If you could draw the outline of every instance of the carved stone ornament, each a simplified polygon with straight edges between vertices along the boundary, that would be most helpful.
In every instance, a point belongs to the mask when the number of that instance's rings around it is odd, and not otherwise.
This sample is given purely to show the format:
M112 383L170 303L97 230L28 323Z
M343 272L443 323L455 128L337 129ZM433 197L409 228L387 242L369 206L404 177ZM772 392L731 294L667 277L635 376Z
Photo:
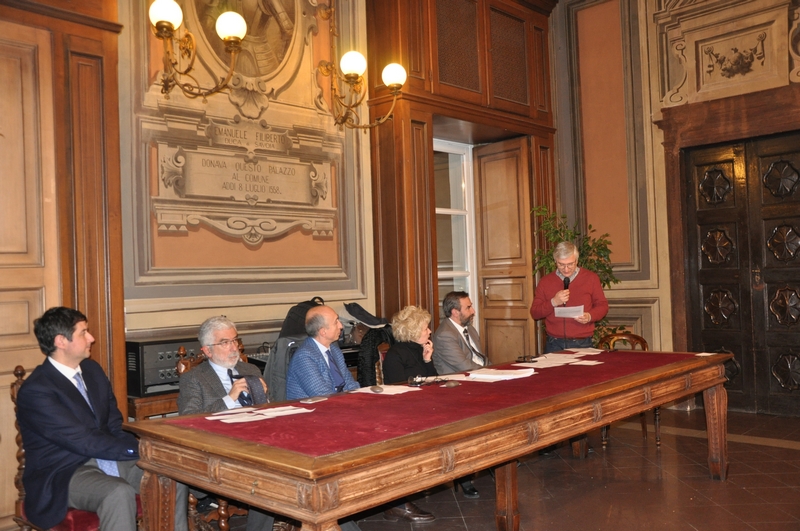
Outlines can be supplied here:
M704 49L704 53L708 56L709 61L706 68L706 73L710 74L715 70L715 66L719 66L722 76L726 78L731 78L737 75L745 75L751 71L753 62L757 60L763 65L765 56L764 51L764 41L766 38L766 33L762 32L757 35L756 40L756 45L752 48L740 51L737 47L733 47L727 56L720 53L716 53L713 46L709 46Z
M732 188L732 184L730 180L725 174L723 170L718 168L713 168L705 172L699 184L699 191L709 205L715 205L724 203L728 194Z
M770 311L781 325L788 326L796 325L800 316L800 292L799 290L788 287L777 290L769 305Z
M701 248L710 263L717 265L722 264L730 260L734 248L733 241L727 235L724 230L719 229L715 229L708 232L705 239L702 244Z
M800 389L800 358L794 354L783 354L778 359L772 368L772 374L780 384L782 388L792 391Z
M789 161L780 160L772 163L763 177L764 186L771 192L773 196L780 198L784 198L793 194L800 179L798 172Z
M795 258L800 247L800 236L797 231L791 225L782 225L775 228L767 242L767 245L777 260L788 262Z
M738 304L729 290L721 289L716 289L711 292L704 305L704 309L715 325L720 325L726 323L738 310Z
M227 236L241 239L248 246L258 246L265 239L275 238L297 228L317 238L328 239L333 237L337 215L329 197L330 181L333 164L320 153L292 151L292 141L288 131L274 131L264 125L216 123L210 120L205 130L210 147L174 148L163 142L158 143L160 181L158 196L150 198L159 233L186 233L189 226L204 226ZM310 163L306 158L318 159Z

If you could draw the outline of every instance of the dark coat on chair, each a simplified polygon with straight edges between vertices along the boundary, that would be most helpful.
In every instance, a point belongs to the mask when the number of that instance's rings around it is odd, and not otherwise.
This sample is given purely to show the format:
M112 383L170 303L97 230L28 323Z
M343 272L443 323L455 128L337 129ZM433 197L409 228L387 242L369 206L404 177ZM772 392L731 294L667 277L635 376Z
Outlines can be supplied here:
M92 408L84 399L75 385L47 360L35 369L19 390L17 401L17 418L26 454L26 465L23 476L23 483L26 493L24 509L28 521L45 529L55 526L64 519L68 508L68 494L70 479L78 468L92 458L121 461L138 459L138 442L133 435L122 431L123 420L109 381L99 364L87 358L80 365Z
M183 415L199 413L213 413L226 410L227 406L223 399L227 394L219 377L209 362L203 362L184 374L180 378L178 402L179 414ZM239 375L261 377L261 371L254 365L240 361L235 365Z

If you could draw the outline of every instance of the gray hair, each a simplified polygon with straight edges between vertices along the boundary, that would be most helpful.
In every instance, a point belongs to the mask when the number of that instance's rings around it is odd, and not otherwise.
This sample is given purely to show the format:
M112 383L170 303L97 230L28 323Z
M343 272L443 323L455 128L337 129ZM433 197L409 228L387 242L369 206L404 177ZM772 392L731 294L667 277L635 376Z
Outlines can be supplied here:
M326 319L324 313L317 308L322 308L325 306L318 306L310 309L307 313L305 323L305 328L306 332L309 337L316 338L320 330L326 326Z
M553 252L553 256L554 260L556 260L574 257L577 259L579 256L579 252L577 247L573 243L564 241L557 244Z
M445 317L450 317L453 310L461 310L461 300L469 297L468 293L461 291L453 291L446 294L443 300L442 306Z
M237 330L235 324L225 316L221 315L209 318L202 323L199 329L198 338L201 346L209 346L213 344L214 340L214 332L231 329Z

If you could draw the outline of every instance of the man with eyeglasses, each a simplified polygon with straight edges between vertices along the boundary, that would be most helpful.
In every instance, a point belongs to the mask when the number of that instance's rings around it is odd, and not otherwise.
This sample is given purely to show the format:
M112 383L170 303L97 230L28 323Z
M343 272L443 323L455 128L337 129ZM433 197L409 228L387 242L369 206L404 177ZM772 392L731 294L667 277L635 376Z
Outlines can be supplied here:
M536 288L534 300L529 312L534 320L545 319L547 338L544 353L555 352L571 348L592 348L592 339L595 327L594 323L604 318L608 311L608 302L605 296L598 275L588 269L578 267L579 251L572 242L561 242L555 248L553 254L557 270L542 278ZM573 307L583 305L583 312L575 318L556 317L555 312L556 307Z
M253 405L257 405L267 402L266 393L267 387L257 366L240 361L240 341L235 324L224 316L214 316L203 322L199 329L198 336L202 352L209 361L200 364L180 377L178 402L179 414L211 413ZM275 517L252 507L248 512L246 531L272 531ZM283 523L284 527L293 528L287 524Z

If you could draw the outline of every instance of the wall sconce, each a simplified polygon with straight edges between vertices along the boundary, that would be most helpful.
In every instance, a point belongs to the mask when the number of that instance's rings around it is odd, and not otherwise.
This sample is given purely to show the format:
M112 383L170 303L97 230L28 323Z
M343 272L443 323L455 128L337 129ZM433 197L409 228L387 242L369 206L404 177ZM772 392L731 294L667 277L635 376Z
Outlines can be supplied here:
M164 69L161 81L162 91L168 99L172 88L176 86L189 98L202 97L205 104L207 96L225 89L233 76L237 56L241 48L241 41L247 33L247 24L241 15L232 11L223 12L216 20L216 31L225 44L225 48L231 57L229 70L216 86L204 91L197 80L190 74L196 55L195 37L185 28L181 37L175 35L183 20L183 14L179 5L173 0L154 0L149 9L149 16L155 35L162 40L164 49L163 63ZM180 68L180 61L185 61L187 66ZM176 45L179 53L175 51Z
M320 73L331 78L331 110L336 125L356 129L366 130L382 124L391 117L399 94L407 78L406 72L402 65L395 63L391 63L384 68L382 74L382 80L393 96L391 108L386 115L369 124L361 124L357 109L364 99L367 92L363 76L367 66L366 60L362 54L356 51L349 51L342 56L338 70L334 62L321 60L318 66ZM322 4L318 5L317 10L318 16L324 20L329 20L331 48L331 59L336 57L336 39L338 35L335 22L335 0L331 0L329 6ZM340 88L344 81L344 89Z

